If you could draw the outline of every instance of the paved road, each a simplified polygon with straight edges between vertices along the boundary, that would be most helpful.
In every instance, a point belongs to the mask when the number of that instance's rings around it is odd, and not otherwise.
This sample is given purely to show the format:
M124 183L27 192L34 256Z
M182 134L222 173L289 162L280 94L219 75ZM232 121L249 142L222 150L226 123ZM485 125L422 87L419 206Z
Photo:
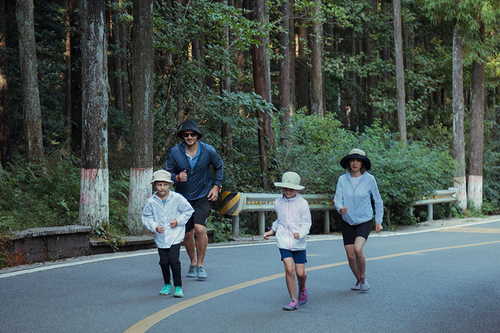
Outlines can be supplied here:
M179 299L157 295L162 285L157 253L153 250L122 254L98 256L14 272L5 270L0 271L0 332L254 332L288 332L292 331L339 332L500 332L500 218L481 222L468 222L463 226L437 230L429 228L412 233L399 234L384 232L380 237L372 234L364 250L367 257L367 275L372 288L366 294L349 290L355 281L349 270L340 238L334 236L312 237L308 240L308 278L309 302L296 311L287 312L280 309L288 300L279 254L274 241L235 245L209 246L206 265L209 276L207 282L183 278L185 298ZM180 252L184 274L188 264L187 253Z

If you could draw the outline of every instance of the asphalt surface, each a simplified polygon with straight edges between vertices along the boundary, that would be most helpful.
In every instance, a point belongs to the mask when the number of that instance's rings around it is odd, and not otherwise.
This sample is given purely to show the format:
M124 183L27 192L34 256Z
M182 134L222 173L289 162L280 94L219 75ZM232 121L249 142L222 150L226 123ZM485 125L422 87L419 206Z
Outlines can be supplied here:
M153 250L78 258L61 262L0 270L0 332L287 332L291 331L342 332L500 332L500 292L498 281L500 274L500 216L486 219L451 220L430 222L392 232L385 231L378 235L372 233L365 247L367 275L371 288L366 294L349 290L355 281L348 267L341 239L336 235L310 236L307 242L307 263L309 302L295 311L283 311L281 307L289 301L278 249L274 241L242 241L224 245L214 244L209 246L205 265L209 278L205 281L183 278L184 299L158 295L163 285L157 252ZM187 254L182 250L181 259L184 277L189 264Z

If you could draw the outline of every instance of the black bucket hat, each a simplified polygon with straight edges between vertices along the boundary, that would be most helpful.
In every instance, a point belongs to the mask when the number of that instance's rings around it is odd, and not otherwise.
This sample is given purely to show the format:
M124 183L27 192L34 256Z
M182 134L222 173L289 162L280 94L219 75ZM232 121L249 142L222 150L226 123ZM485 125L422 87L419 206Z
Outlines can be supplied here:
M198 139L200 139L202 138L202 134L199 129L198 124L193 120L188 120L184 121L181 128L177 134L178 137L182 139L183 138L181 133L184 131L189 130L191 130L197 133L198 135Z
M363 161L363 165L366 170L367 171L371 169L371 163L369 159L366 156L365 152L359 149L352 149L349 154L342 158L340 162L340 164L344 169L348 169L349 167L349 161L352 159L359 159Z

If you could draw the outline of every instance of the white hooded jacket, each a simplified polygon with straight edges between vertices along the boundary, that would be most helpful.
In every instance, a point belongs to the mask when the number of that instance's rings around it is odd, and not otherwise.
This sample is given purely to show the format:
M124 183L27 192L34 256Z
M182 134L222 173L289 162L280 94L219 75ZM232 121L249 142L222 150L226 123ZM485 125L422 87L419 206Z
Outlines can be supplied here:
M173 245L181 243L184 239L185 235L185 225L193 213L194 210L187 200L181 195L170 190L165 203L155 193L150 197L146 203L141 216L142 222L154 235L154 239L157 247L165 249L169 248ZM175 219L179 222L175 228L170 227L170 222ZM156 226L162 226L165 230L161 234L156 231Z
M310 210L307 201L298 194L295 197L288 199L284 196L279 198L275 201L274 207L277 214L278 219L274 221L271 228L275 231L278 248L285 249L292 251L306 250L306 240L305 236L309 233L312 223ZM293 235L294 232L299 232L299 239L295 239Z

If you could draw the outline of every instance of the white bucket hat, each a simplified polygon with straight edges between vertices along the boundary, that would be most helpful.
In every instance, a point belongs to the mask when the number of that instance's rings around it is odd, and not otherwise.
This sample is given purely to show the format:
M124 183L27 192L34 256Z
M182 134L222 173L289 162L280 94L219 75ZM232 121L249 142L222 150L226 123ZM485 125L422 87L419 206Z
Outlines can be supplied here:
M171 174L168 172L164 170L159 170L153 173L153 178L151 182L152 183L160 181L172 183L174 182L171 179Z
M297 173L293 172L287 172L285 173L284 173L282 178L282 182L276 182L273 184L277 187L284 188L288 188L297 190L301 190L305 188L304 186L300 185L300 181L301 179L299 175Z

